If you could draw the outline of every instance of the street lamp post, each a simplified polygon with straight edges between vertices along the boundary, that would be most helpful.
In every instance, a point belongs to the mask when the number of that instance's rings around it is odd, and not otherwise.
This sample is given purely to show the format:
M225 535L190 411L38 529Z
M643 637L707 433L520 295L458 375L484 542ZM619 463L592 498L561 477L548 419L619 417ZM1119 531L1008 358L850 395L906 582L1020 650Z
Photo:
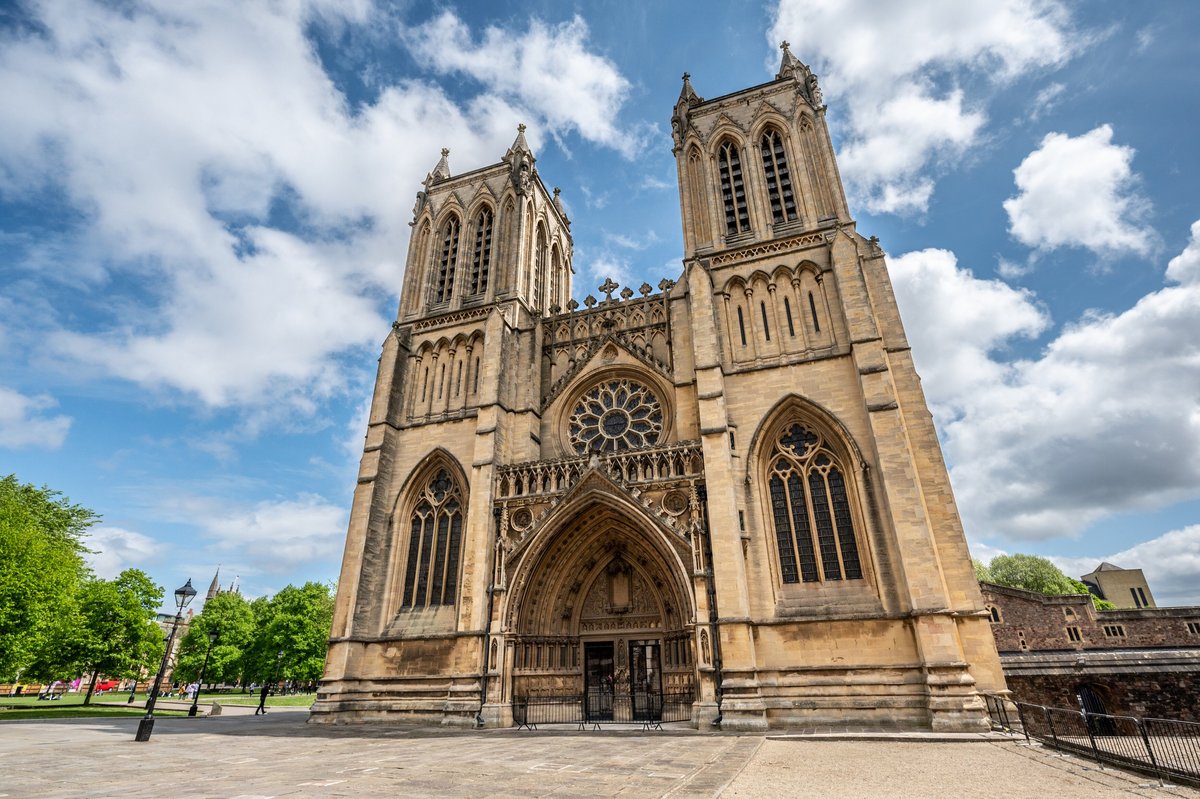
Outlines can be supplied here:
M260 698L260 703L254 715L266 715L265 703L269 690L272 684L277 681L281 664L284 653L282 650L277 653L276 668L272 682L264 684L261 691Z
M134 741L145 742L149 740L153 731L154 721L153 713L159 690L170 656L173 643L184 609L192 600L197 592L193 587L189 578L185 585L176 590L174 594L177 607L177 614L174 620L170 634L166 642L163 658L155 681L151 687L146 706L146 715L141 719Z
M208 632L209 645L196 685L196 690L193 697L193 701L188 713L189 718L197 715L198 701L201 690L204 675L208 664L212 649L219 637L219 630L214 629Z

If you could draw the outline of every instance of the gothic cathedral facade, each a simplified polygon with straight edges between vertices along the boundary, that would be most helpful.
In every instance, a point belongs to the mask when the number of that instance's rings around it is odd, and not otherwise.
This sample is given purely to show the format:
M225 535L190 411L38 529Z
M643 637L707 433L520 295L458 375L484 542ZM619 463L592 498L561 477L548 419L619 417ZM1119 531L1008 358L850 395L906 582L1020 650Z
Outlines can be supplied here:
M500 163L454 176L444 154L418 195L398 317L383 345L350 522L325 673L311 720L325 722L418 718L432 723L509 725L533 697L579 698L588 713L610 713L623 701L685 702L692 724L742 730L835 723L959 730L986 729L982 691L1004 689L1003 677L936 434L911 357L879 243L858 234L844 199L816 77L785 48L774 81L706 101L686 78L672 118L685 247L680 279L620 290L609 280L580 304L572 299L572 237L562 203L542 183L522 130Z

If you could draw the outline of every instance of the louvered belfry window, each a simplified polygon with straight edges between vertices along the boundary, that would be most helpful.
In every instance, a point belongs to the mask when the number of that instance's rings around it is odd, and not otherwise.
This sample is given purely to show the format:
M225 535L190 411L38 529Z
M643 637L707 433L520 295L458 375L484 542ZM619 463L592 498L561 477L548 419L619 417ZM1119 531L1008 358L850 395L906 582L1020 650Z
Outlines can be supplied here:
M749 222L744 183L738 148L733 141L725 141L718 150L718 163L727 230L727 235L735 235L749 230Z
M768 129L763 134L760 141L760 147L774 224L779 224L797 219L796 204L782 137L775 129Z
M769 483L770 499L783 583L838 581L861 579L863 575L844 473L835 456L820 435L797 422L787 428L777 440L772 452Z
M434 302L439 303L448 301L452 295L459 244L460 224L457 217L452 217L444 224L441 240L435 296Z
M475 229L475 238L469 294L474 295L486 292L488 283L492 240L493 216L491 209L484 208L477 217Z
M462 505L461 490L447 469L440 469L423 489L412 513L410 533L401 607L405 609L454 604L456 600L464 509Z

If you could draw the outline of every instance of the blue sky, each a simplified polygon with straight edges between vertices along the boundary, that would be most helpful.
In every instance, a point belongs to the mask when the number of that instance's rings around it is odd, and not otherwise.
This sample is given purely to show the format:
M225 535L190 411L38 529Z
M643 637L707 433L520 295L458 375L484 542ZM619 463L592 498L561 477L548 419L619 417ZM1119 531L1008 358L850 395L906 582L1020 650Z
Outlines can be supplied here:
M205 586L216 568L255 596L292 582L336 578L378 348L395 313L415 192L445 145L454 173L497 162L524 121L545 183L562 187L574 232L577 299L610 276L633 285L678 277L682 244L668 119L685 70L702 96L717 96L773 78L781 38L820 75L843 178L862 233L880 236L975 554L1022 551L1051 555L1077 576L1104 559L1144 569L1161 604L1200 603L1200 197L1195 190L1200 112L1194 41L1200 29L1200 6L1190 2L1066 4L1047 0L724 3L411 3L59 2L0 9L0 466L0 472L52 486L104 515L92 541L100 574L138 565L171 589L188 577Z

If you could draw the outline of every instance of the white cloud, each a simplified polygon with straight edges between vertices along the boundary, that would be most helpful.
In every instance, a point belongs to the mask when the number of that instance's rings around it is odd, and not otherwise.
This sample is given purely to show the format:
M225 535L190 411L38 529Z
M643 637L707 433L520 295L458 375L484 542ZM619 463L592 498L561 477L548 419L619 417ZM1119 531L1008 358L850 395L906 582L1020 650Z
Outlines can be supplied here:
M33 446L54 449L62 446L73 420L67 415L45 415L44 412L57 406L57 402L50 396L45 394L31 396L0 386L0 447L8 448L29 447Z
M1165 276L1170 280L1182 284L1195 284L1200 283L1200 220L1193 223L1190 229L1191 238L1183 251L1169 261Z
M1015 337L1035 338L1048 327L1050 320L1028 291L1015 289L1000 280L977 279L970 270L959 267L954 253L945 250L925 249L890 259L889 267L908 336L923 379L928 388L932 409L939 421L950 421L975 393L1003 383L1012 368L992 356Z
M1055 108L1066 89L1065 83L1053 82L1039 91L1032 101L1028 119L1035 121Z
M1011 235L1023 244L1044 251L1051 251L1059 247L1083 247L1101 255L1129 252L1146 256L1155 244L1153 231L1141 223L1149 204L1137 191L1137 179L1131 168L1134 149L1112 143L1113 129L1108 125L1102 125L1076 138L1060 132L1045 135L1038 149L1029 154L1013 172L1019 193L1003 203L1009 218Z
M110 580L127 568L140 568L144 570L148 564L156 560L161 554L164 548L160 543L143 534L117 527L103 526L90 529L86 535L85 545L94 552L86 556L86 560L98 576Z
M1000 85L1032 71L1063 64L1086 38L1073 28L1066 6L1054 0L1003 0L968 5L957 0L927 0L901 3L865 0L813 3L802 0L780 0L769 35L772 44L788 38L794 53L821 74L826 100L836 107L834 119L846 119L840 168L855 201L874 211L909 213L925 211L934 187L930 168L949 164L980 140L986 120L984 94L968 97L962 85L980 76Z
M478 43L467 25L453 12L445 11L427 23L402 31L416 55L443 73L463 73L482 83L489 91L514 102L520 102L559 131L572 130L585 139L613 148L630 158L644 146L644 131L631 135L628 129L617 124L617 116L631 86L611 61L587 50L588 26L579 15L564 24L548 25L534 17L525 31L507 30L493 25L485 29Z
M182 500L176 510L186 509L194 517L190 520L199 526L202 535L212 540L219 550L232 553L245 562L243 575L251 572L283 574L304 562L323 561L330 565L337 563L345 537L348 517L347 508L330 504L317 495L303 494L294 499L262 501L249 506L227 506L212 498L194 498Z
M1200 605L1200 525L1191 525L1180 529L1171 531L1121 551L1101 557L1053 557L1052 560L1071 576L1077 577L1095 569L1102 560L1127 569L1138 568L1142 569L1158 606L1179 605Z
M368 3L178 3L150 0L128 8L85 2L32 6L37 23L2 35L0 75L8 106L22 112L0 116L0 196L17 198L48 185L60 187L84 220L62 237L63 248L42 247L37 257L54 252L56 264L27 273L55 287L72 311L66 328L52 318L42 338L73 375L127 379L151 391L179 391L209 406L275 406L284 400L292 413L310 412L322 398L345 390L345 353L377 347L401 279L413 194L443 145L453 148L452 162L473 167L497 161L511 142L518 120L539 121L553 135L570 130L621 150L626 144L612 127L628 86L608 61L588 53L582 22L553 28L533 23L511 55L520 74L483 80L485 92L459 102L428 82L409 80L383 86L371 100L353 109L325 70L306 31L324 26L372 31L388 18ZM506 39L489 32L474 59L454 68L478 69ZM104 283L103 304L87 298L77 286L84 280ZM554 67L556 79L545 85L523 74L536 67ZM572 84L599 97L559 95L556 81ZM79 263L87 274L67 277Z
M1193 238L1184 254L1173 260L1169 279L1190 281L1149 293L1123 313L1089 313L1061 331L1036 358L1006 363L990 354L1009 337L1036 334L1042 324L1031 297L948 267L946 254L931 259L928 251L901 257L895 274L896 292L930 404L937 410L960 509L972 539L1026 540L1076 536L1092 522L1119 512L1159 507L1200 496L1200 282L1192 265L1199 247L1200 227L1193 226ZM940 288L922 285L931 278ZM941 292L941 305L931 303Z

